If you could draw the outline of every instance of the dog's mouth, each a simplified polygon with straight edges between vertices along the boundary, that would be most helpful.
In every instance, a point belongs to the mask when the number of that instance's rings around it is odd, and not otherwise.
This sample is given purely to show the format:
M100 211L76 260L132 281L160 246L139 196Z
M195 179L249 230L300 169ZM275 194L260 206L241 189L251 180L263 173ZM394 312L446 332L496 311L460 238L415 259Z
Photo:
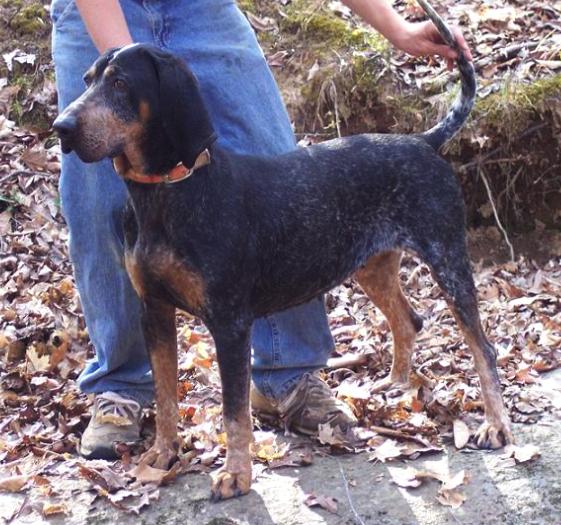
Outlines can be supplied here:
M114 158L122 153L127 136L128 129L107 109L98 105L82 101L78 99L61 113L53 123L53 128L60 138L61 150L64 154L75 152L82 161L87 163L96 162L106 158Z
M63 137L59 136L60 140L61 149L62 153L67 154L71 153L73 151L73 147L70 139L66 137Z
M127 172L133 168L127 156L123 153L120 154L113 157L113 164L114 168L118 175L122 177L126 176Z
M77 125L69 129L65 128L55 121L54 128L59 135L62 154L68 154L74 151L81 160L87 163L98 162L105 158L114 158L122 154L124 145L120 142L111 144L108 137L101 134L97 130L90 132Z
M106 158L114 158L120 156L123 149L121 145L116 145L110 148L103 140L89 139L79 139L71 141L61 139L61 151L66 154L74 151L81 161L88 163L98 162Z

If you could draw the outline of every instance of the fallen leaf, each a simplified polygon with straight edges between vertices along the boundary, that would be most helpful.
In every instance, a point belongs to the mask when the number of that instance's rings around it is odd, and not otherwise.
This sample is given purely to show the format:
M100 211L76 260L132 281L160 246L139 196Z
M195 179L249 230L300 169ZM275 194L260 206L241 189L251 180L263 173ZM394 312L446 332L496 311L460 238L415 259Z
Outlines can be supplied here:
M512 445L508 445L505 449L505 454L501 457L508 458L514 458L517 464L531 461L540 457L541 455L538 447L532 444L528 444L523 446Z
M19 492L26 484L30 476L22 475L17 475L9 477L0 479L0 491L11 492Z
M458 508L465 502L466 498L464 494L457 490L441 489L438 493L436 497L437 501L441 504L445 506L449 506L453 508Z
M461 449L465 447L469 440L470 434L469 428L463 421L456 419L453 423L454 444L457 449Z
M42 514L45 516L51 516L57 514L68 514L69 510L66 504L62 503L56 503L44 502L42 509Z
M321 495L317 495L312 492L305 497L304 503L309 507L319 506L332 513L337 513L338 505L336 499L331 497Z
M402 447L398 445L396 441L391 439L386 439L384 443L376 448L369 458L370 461L374 460L378 460L384 463L389 460L397 458L402 455Z
M27 349L26 354L27 357L32 366L34 371L39 372L45 371L49 369L50 365L50 359L49 354L39 355L37 348L34 346L32 346Z
M406 469L398 468L390 468L390 474L393 482L399 486L405 488L414 488L419 487L422 483L423 478L418 476L419 471L411 467Z
M181 465L177 462L168 470L158 469L146 464L141 463L129 471L128 474L132 476L142 483L154 483L158 486L172 480L176 477Z

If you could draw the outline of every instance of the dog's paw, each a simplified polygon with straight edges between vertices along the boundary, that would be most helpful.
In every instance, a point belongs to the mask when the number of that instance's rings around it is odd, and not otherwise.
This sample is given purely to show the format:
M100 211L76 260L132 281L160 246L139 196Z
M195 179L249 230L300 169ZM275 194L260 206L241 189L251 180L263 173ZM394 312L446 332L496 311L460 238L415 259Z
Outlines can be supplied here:
M159 469L166 470L178 459L178 447L174 442L166 443L160 443L156 442L151 448L141 455L139 462L141 464L148 465Z
M225 467L223 467L212 475L211 500L215 502L222 500L240 496L248 493L251 486L251 467L243 472L229 472Z
M488 422L484 422L480 427L475 434L475 442L478 447L484 449L497 449L507 445L514 443L514 438L508 422L505 422L497 424L492 424Z
M392 380L390 376L388 376L379 380L374 383L371 389L371 393L376 393L392 391L396 391L396 394L401 391L407 391L410 387L409 382L396 382Z

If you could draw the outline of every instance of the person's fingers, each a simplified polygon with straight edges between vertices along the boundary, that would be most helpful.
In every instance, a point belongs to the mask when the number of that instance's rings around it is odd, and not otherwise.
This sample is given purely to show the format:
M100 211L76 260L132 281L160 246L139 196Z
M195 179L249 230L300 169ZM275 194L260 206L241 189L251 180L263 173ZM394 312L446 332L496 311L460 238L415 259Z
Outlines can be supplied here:
M431 44L427 50L427 54L434 55L439 55L444 58L448 60L452 60L453 61L457 59L457 52L452 49L446 45L438 44Z
M453 33L459 48L460 48L466 57L469 61L473 61L473 57L470 50L468 45L461 31L457 27L453 27L452 30Z
M458 47L464 54L469 61L473 60L472 54L466 41L459 27L453 26L451 30L457 43ZM427 38L436 44L442 44L446 45L436 27L431 21L425 28ZM457 55L453 50L451 54L446 54L438 53L447 58L457 58ZM452 49L447 46L448 49Z

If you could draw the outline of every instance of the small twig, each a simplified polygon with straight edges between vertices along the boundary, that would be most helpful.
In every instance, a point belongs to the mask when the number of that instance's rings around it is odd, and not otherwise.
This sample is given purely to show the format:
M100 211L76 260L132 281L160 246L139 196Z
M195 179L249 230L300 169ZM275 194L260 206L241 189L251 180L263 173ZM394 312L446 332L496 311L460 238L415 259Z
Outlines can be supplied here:
M346 494L348 502L354 516L355 521L360 525L366 525L356 510L354 506L353 501L351 497L349 488L349 484L345 475L339 459L337 461L341 475L343 479Z
M32 446L31 449L32 453L43 458L50 457L52 457L62 461L64 461L68 458L64 455L41 447L36 446Z
M333 80L331 80L330 91L330 95L332 99L334 106L335 118L335 122L337 133L338 138L341 138L340 120L338 107L337 92L336 86Z
M328 359L327 364L327 368L334 369L346 368L350 368L362 365L367 363L368 357L364 354L353 355L344 355L339 357L333 358Z
M528 51L533 50L543 43L543 39L539 42L525 42L521 44L515 44L504 48L497 54L496 60L501 61L507 61L515 57L521 50Z
M10 524L14 520L18 518L22 513L29 501L29 494L26 494L19 508L11 517L6 520L6 525Z
M458 168L463 171L470 167L475 166L480 166L485 163L491 157L503 149L503 145L502 145L494 149L484 155L478 157L474 160L462 165ZM546 122L542 122L531 127L526 130L518 136L516 140L520 140L540 130L548 125Z
M388 428L384 427L369 425L368 429L378 434L393 437L404 439L416 442L426 447L431 445L428 443L424 440L415 436L407 434L403 432Z
M497 209L495 204L490 186L482 168L478 167L478 173L481 177L484 183L490 203L491 203L492 208L496 223L502 233L505 240L509 248L510 252L511 261L515 261L515 255L514 248L509 238L508 234L506 230L503 226L499 217Z
M449 514L450 514L456 523L463 525L463 521L462 523L454 514L450 509L447 509Z

